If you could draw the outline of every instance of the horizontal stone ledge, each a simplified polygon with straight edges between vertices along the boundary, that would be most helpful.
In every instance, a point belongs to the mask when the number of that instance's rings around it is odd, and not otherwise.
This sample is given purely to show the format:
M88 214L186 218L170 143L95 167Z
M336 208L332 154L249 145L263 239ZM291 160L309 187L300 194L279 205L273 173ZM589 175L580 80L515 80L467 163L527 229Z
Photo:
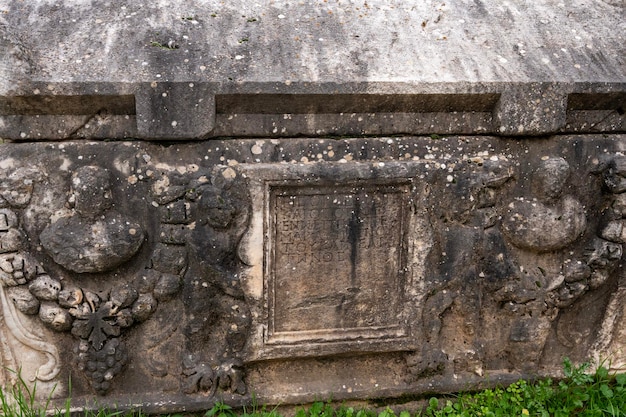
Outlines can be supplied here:
M318 401L331 401L338 403L349 401L355 401L356 397L363 401L390 400L403 398L409 395L403 388L382 388L368 380L366 381L352 381L356 387L341 384L340 388L333 390L334 386L329 385L324 392L314 392L307 390L298 390L293 383L288 389L289 396L276 391L276 385L272 394L255 393L243 396L222 394L217 398L196 397L192 398L182 395L171 395L164 398L163 394L153 395L133 395L119 396L113 399L109 399L96 401L92 398L81 398L72 401L72 413L98 410L106 406L117 411L134 410L140 409L143 413L151 415L160 414L204 412L220 402L225 403L236 409L250 406L255 404L270 405L278 407L300 406ZM489 381L475 375L472 388L478 390L511 384L522 379L535 379L543 375L503 371L490 374ZM436 392L440 395L450 394L468 391L467 381L444 384L437 380L419 383L419 391L429 393ZM49 404L49 408L65 410L67 405L64 400L52 400ZM303 374L302 379L311 378L310 374ZM265 368L258 371L270 371Z
M265 137L418 134L486 134L508 136L534 136L558 133L609 133L625 131L626 83L450 83L419 84L401 83L320 83L260 83L228 84L193 82L153 82L149 83L94 83L34 84L17 95L0 97L0 138L11 140L109 139L189 140L219 137Z

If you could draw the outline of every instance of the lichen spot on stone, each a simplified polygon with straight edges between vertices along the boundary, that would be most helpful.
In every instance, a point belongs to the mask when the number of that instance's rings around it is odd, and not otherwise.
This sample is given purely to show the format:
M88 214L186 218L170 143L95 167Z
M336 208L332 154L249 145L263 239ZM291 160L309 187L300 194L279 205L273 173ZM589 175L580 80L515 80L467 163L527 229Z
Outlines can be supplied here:
M235 178L237 174L236 174L235 170L229 167L230 168L226 168L222 173L223 177L227 179L233 179Z
M0 160L0 169L4 169L2 170L14 168L15 164L15 160L12 158L5 158L7 159Z
M169 187L170 183L169 178L166 176L162 176L162 178L154 182L153 186L153 190L154 194L159 195L160 195L166 191Z

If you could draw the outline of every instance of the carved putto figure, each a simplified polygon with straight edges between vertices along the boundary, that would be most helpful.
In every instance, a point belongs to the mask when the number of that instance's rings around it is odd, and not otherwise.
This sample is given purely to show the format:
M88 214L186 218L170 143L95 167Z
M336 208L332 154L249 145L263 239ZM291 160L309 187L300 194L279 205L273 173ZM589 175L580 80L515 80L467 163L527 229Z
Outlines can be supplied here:
M540 163L533 177L534 198L528 198L522 197L510 203L508 215L503 218L502 231L514 246L539 252L546 252L561 249L568 246L581 236L586 226L586 219L583 207L577 200L570 196L563 194L563 189L570 174L569 164L562 158L548 158Z
M127 219L114 209L113 204L108 171L97 166L85 166L76 170L72 177L71 193L69 202L73 209L70 215L56 220L41 233L40 238L43 246L57 263L75 272L100 272L112 269L131 258L140 248L144 239L144 234L140 224Z

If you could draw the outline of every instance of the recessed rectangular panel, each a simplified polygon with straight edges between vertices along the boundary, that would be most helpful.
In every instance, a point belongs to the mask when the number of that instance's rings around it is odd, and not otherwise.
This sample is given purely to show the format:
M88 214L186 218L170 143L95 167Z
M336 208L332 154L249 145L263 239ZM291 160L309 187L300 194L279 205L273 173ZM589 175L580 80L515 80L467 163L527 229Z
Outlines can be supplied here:
M279 186L270 188L270 232L272 244L269 283L269 331L267 343L293 343L311 341L333 341L368 338L400 337L406 333L400 321L405 246L404 239L408 185L401 183L392 185L360 184L333 186Z

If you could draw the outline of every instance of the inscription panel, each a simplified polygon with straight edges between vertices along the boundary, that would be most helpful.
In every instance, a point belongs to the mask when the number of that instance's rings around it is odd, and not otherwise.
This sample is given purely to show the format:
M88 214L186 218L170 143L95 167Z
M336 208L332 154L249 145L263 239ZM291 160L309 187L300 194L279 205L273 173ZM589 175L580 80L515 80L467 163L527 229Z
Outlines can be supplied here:
M358 338L403 337L407 330L401 325L402 291L404 284L406 210L409 188L406 182L389 185L301 186L278 186L270 188L270 238L272 247L269 274L269 325L267 343L287 343L347 340Z

